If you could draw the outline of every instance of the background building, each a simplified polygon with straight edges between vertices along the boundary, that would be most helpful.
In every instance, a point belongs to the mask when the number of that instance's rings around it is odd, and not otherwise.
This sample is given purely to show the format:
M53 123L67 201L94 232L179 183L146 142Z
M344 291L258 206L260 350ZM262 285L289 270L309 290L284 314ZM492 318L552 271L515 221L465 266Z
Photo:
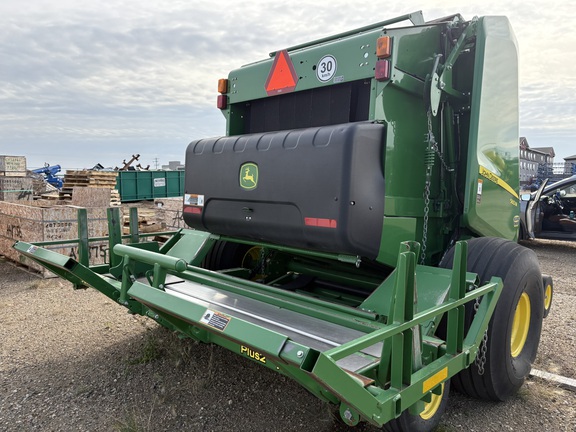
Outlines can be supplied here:
M555 156L553 147L544 147L530 148L526 137L520 137L520 161L519 159L520 185L526 185L530 184L539 176L539 167L542 171L542 167L552 170Z

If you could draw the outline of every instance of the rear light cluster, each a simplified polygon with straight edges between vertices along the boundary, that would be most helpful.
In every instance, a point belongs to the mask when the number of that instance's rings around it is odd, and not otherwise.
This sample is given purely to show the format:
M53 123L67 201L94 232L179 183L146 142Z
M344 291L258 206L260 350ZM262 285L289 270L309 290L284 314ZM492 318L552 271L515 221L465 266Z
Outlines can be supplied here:
M218 91L220 94L217 98L217 108L221 109L222 110L226 109L228 104L228 96L227 98L226 94L228 91L228 79L219 79L218 84Z
M392 47L392 39L388 36L383 36L377 39L377 45L376 54L378 59L375 66L375 79L378 81L385 81L390 79L391 71L391 63L389 59L391 55Z

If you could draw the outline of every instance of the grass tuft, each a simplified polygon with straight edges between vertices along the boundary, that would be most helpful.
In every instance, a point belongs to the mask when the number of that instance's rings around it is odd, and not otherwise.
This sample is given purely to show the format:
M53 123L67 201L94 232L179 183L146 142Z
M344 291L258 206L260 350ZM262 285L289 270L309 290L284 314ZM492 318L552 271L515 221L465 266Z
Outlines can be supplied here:
M132 411L126 413L125 419L118 419L113 426L114 431L119 432L150 432L153 430L151 422L156 403L156 399L154 399L149 412L147 416L143 415L134 408Z
M140 356L128 362L134 366L136 364L147 364L152 362L156 360L162 356L163 351L159 345L157 338L152 335L148 335L145 342Z

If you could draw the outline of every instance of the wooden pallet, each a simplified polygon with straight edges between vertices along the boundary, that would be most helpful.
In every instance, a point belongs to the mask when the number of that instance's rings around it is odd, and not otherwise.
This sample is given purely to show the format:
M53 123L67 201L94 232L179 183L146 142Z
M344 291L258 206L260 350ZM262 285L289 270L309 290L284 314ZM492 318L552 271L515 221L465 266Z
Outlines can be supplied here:
M121 199L119 191L115 189L114 188L111 192L110 201L110 206L112 207L116 207L121 205Z
M116 184L117 172L108 172L85 170L67 170L64 177L63 186L60 192L60 198L65 200L72 198L73 188L76 187L92 187L112 189L116 189Z
M52 192L50 193L41 194L40 197L43 199L54 201L55 200L59 200L60 198L59 194L57 193Z
M138 207L138 228L139 232L144 233L159 232L164 230L165 226L157 221L157 216L155 208L142 208ZM129 234L129 226L130 220L128 211L123 216L123 234Z

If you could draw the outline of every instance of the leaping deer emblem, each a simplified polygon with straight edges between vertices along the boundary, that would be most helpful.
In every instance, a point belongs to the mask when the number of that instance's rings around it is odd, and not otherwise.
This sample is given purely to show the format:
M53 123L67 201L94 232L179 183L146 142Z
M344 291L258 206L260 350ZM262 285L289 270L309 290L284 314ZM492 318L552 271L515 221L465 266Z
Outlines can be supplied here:
M244 177L241 178L246 182L250 182L254 185L256 184L253 174L250 174L250 169L249 167L245 167L245 172Z
M254 163L246 163L241 167L240 174L240 186L244 189L250 190L256 188L258 183L258 166Z

